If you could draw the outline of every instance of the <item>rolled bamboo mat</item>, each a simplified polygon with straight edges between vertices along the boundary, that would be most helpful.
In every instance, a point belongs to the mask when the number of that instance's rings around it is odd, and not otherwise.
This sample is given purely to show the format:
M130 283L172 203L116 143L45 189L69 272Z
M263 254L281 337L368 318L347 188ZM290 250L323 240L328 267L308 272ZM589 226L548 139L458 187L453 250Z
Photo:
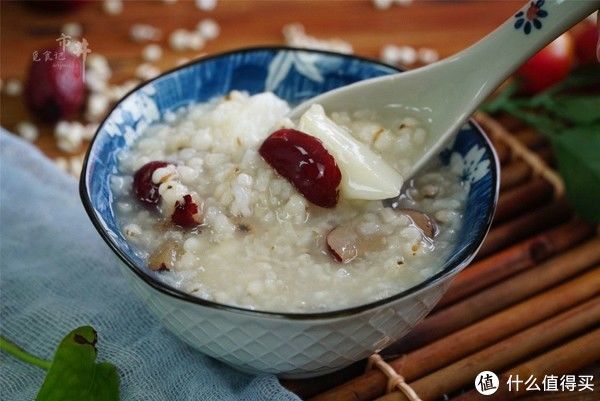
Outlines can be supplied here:
M501 163L501 193L493 226L474 262L454 279L448 291L430 315L401 340L380 353L395 372L396 370L423 401L442 399L449 396L460 401L478 398L473 385L476 375L483 370L495 370L503 384L511 374L536 375L573 373L600 360L600 237L596 234L597 230L577 217L564 199L561 179L550 168L553 158L546 140L534 131L513 118L505 116L495 119L479 113L477 120L486 130L498 152ZM386 395L387 377L380 369L364 370L366 362L362 361L337 372L317 378L300 380L282 380L283 384L302 398L323 401L407 400L405 394L397 390ZM504 390L482 399L504 400L530 395L523 392L507 392L505 386L499 386ZM514 150L514 139L519 140L518 151Z

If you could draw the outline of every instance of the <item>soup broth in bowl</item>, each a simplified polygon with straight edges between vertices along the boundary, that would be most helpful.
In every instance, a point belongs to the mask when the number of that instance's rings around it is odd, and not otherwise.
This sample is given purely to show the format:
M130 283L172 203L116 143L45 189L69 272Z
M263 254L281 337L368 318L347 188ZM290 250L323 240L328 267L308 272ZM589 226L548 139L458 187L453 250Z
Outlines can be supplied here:
M147 128L131 147L119 154L119 173L112 177L115 206L124 234L160 280L187 293L204 299L254 310L278 312L319 312L342 309L384 299L420 283L440 270L459 229L469 186L461 177L462 170L445 168L437 161L407 184L401 196L390 201L349 199L338 193L335 205L323 207L308 200L291 182L276 171L260 153L273 130L296 133L299 125L284 118L289 110L288 103L269 92L255 94L233 91L223 97L183 108L163 122ZM403 171L421 151L427 132L415 117L399 116L394 126L381 126L373 111L333 112L330 119L398 171ZM188 222L180 217L187 207L195 208ZM150 190L155 192L156 202L148 202ZM272 146L270 152L286 151Z

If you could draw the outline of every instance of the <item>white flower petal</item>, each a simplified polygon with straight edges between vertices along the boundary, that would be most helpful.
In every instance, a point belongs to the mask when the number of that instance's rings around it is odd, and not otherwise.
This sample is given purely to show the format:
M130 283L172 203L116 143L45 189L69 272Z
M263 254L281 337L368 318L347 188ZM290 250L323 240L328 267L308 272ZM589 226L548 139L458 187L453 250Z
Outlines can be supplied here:
M318 58L307 57L303 56L307 53L297 53L294 59L294 65L298 72L302 75L308 78L313 81L318 82L323 82L324 79L318 69L315 65Z
M470 172L468 181L472 183L479 181L482 178L489 172L489 169L490 161L487 159L478 163L474 169Z
M268 69L268 73L267 78L265 84L265 91L275 91L279 84L284 80L288 73L292 65L294 56L292 52L280 52L271 62Z
M451 155L449 165L451 171L456 174L460 176L462 176L464 172L465 166L464 160L461 154L457 152L453 152Z

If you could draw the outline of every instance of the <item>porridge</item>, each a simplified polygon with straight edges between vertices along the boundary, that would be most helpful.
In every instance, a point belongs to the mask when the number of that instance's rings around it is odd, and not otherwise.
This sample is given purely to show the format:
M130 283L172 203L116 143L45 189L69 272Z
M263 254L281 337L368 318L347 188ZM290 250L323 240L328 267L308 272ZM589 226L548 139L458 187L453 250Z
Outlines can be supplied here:
M402 194L393 201L381 201L377 194L397 195L401 184L401 176L425 142L426 132L415 118L402 117L391 127L380 127L375 114L368 112L326 114L315 105L296 123L284 118L290 107L270 92L249 96L236 91L207 103L193 105L166 117L162 123L149 127L132 146L119 154L119 172L112 177L115 208L125 236L148 265L149 271L167 284L200 298L251 309L284 312L316 312L346 308L388 297L419 283L436 273L450 250L460 222L468 190L455 173L438 165L431 166L419 176L404 184ZM319 130L317 119L338 131L352 147L335 148L308 129ZM354 151L352 145L366 148L373 165L382 167L369 172L343 154Z

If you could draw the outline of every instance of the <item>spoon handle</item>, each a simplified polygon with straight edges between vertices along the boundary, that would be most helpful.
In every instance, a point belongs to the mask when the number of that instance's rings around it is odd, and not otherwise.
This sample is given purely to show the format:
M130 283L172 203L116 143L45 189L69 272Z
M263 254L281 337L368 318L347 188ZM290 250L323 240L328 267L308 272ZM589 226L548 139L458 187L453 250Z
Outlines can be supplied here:
M450 58L447 62L459 65L470 65L476 67L464 72L469 74L469 78L477 87L474 105L481 103L494 89L526 60L576 23L600 8L600 0L531 0L498 28L487 36L464 51Z

